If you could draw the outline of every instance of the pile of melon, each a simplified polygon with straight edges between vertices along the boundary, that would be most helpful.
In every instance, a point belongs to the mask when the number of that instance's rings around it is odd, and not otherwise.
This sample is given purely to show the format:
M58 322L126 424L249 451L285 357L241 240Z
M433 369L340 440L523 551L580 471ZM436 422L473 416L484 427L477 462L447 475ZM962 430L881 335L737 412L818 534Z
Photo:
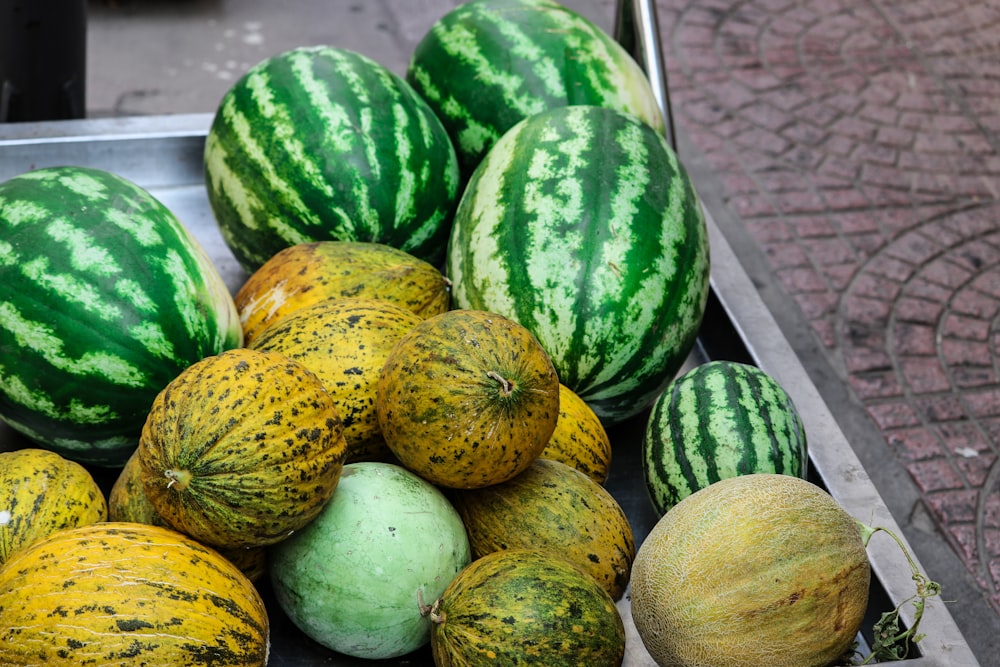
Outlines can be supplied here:
M663 117L640 67L604 31L552 0L474 0L441 17L415 51L405 78L359 54L331 46L305 47L270 57L241 78L221 101L205 145L205 183L213 216L246 277L232 295L197 240L153 197L116 175L74 166L25 174L0 185L0 416L16 436L0 455L0 664L267 665L276 614L328 658L430 660L436 665L620 665L629 660L675 666L786 665L821 667L849 663L868 604L870 570L865 548L873 531L847 515L824 490L809 482L805 429L786 390L758 368L718 360L681 374L698 334L708 297L709 249L701 203L675 152L664 139ZM620 501L606 487L617 447L643 453L633 484L646 489L659 521L640 545ZM903 657L912 632L884 644L881 655ZM641 438L615 438L637 424ZM632 624L642 647L626 646Z

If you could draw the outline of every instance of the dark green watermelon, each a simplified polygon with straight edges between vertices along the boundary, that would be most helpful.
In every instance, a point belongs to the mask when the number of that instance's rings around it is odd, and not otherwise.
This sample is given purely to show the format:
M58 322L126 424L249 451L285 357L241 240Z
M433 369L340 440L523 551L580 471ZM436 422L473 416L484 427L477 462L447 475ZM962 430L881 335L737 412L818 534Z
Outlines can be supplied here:
M437 265L442 260L459 187L458 161L448 135L435 114L406 81L372 59L352 51L327 46L300 47L269 57L250 70L227 91L217 110L206 141L204 160L209 201L225 240L244 269L252 273L277 252L297 243L330 240L374 242L392 246Z
M709 253L706 224L701 203L683 166L661 135L634 116L594 105L556 108L524 119L501 138L473 173L456 212L446 265L455 306L500 313L531 330L551 357L562 382L586 401L606 424L618 423L646 409L676 375L694 344L705 309L709 285Z

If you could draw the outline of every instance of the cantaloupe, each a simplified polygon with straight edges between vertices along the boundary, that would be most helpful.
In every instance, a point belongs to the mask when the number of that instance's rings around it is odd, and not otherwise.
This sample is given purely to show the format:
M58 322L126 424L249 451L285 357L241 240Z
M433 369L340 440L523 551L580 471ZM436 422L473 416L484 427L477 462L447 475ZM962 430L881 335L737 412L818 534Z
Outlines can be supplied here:
M849 651L861 626L868 605L870 569L860 525L822 488L793 476L759 473L723 479L683 499L660 519L640 547L633 565L631 581L631 611L637 630L647 650L661 667L824 667Z

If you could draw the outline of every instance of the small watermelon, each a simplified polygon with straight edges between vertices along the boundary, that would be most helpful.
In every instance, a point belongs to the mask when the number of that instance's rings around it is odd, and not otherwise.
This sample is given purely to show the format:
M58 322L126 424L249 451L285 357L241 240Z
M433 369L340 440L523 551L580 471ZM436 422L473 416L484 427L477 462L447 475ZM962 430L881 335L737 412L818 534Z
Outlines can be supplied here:
M807 440L804 426L791 398L779 383L758 367L725 360L714 360L698 366L675 380L653 404L643 437L643 474L653 506L660 515L688 495L721 479L749 473L778 473L805 478L808 470Z
M266 59L250 69L224 94L208 132L204 155L208 199L225 241L243 268L252 273L283 248L300 243L325 240L377 242L396 247L437 265L443 256L450 221L458 195L459 179L457 157L447 134L436 115L406 81L372 59L349 50L327 46L295 47Z
M344 654L369 659L382 659L406 655L430 642L431 622L423 611L470 561L470 548L462 520L440 490L400 466L378 462L358 462L345 465L338 491L313 522L270 550L270 575L279 606L304 633L326 647Z

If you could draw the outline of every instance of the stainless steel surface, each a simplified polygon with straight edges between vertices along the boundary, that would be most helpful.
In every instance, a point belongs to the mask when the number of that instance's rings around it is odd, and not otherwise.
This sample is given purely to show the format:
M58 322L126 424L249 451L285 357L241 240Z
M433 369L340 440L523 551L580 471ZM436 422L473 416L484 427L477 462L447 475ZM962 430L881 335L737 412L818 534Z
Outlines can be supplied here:
M655 98L663 112L667 142L676 149L673 118L669 95L667 76L662 51L656 5L648 0L616 0L614 33L617 41L627 48L645 70Z

